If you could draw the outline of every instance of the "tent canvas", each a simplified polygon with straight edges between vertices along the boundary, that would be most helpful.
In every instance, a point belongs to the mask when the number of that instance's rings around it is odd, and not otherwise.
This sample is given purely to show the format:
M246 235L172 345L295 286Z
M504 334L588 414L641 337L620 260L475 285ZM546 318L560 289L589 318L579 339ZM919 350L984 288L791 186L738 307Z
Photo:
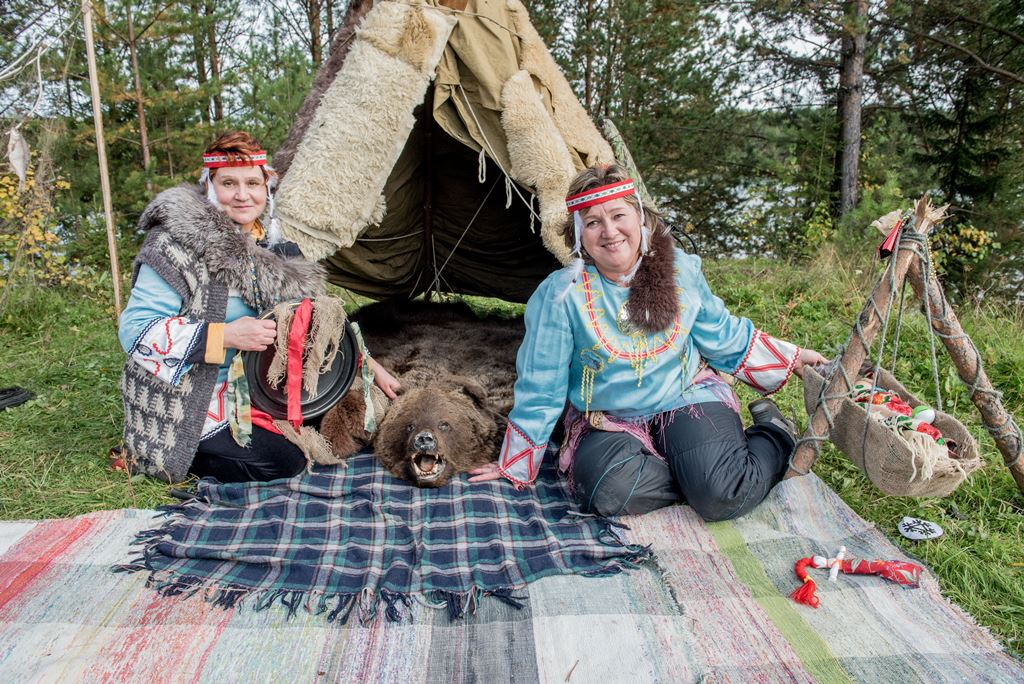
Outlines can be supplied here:
M559 232L566 217L563 200L572 177L589 164L614 161L612 149L587 115L518 0L352 0L342 27L274 163L283 176L277 195L277 214L286 237L297 242L309 258L323 259L333 283L375 298L410 297L432 290L501 297L524 302L539 282L569 256Z

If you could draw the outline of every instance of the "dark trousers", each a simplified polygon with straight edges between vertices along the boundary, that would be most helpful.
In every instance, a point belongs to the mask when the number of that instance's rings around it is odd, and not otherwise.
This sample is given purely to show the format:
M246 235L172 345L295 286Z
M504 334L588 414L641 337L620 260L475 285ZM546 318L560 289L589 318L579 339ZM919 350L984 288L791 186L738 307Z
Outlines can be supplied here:
M653 442L665 459L660 459L647 451L635 437L626 433L591 430L580 442L573 461L573 480L582 510L604 516L645 513L682 500L690 504L701 517L709 521L724 520L744 515L761 502L786 471L795 440L784 430L773 425L755 425L744 431L738 414L721 402L709 402L682 409L651 421Z
M306 460L300 449L279 434L254 426L249 447L239 446L232 437L228 427L201 441L190 471L200 477L212 477L222 482L267 481L297 475L306 465Z

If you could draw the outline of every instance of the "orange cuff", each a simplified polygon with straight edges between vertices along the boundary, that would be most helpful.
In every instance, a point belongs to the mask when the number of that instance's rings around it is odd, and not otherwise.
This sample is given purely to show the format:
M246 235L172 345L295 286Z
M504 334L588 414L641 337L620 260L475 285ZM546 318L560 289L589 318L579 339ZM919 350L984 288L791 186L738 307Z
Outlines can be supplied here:
M212 322L208 323L206 348L204 361L209 364L221 365L225 360L226 352L223 342L224 336L225 323L216 323Z

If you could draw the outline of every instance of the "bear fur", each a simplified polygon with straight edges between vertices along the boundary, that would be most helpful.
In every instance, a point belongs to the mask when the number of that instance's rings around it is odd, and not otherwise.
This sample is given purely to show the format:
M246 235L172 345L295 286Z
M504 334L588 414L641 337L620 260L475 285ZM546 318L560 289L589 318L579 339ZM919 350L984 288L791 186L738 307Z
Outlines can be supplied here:
M512 408L515 377L515 355L524 333L522 318L478 317L463 303L402 302L368 305L354 314L352 319L359 324L368 349L403 385L400 393L379 422L377 431L371 436L363 430L364 406L361 386L356 385L324 417L320 429L341 458L349 455L371 444L378 459L394 476L412 481L419 487L443 487L453 476L497 459L504 433L505 417Z

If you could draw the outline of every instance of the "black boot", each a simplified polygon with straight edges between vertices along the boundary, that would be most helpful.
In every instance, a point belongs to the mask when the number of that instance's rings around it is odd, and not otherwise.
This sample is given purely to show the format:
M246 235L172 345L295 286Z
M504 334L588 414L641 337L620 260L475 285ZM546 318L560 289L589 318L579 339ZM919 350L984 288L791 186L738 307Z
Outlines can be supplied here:
M794 422L786 418L778 407L775 402L769 399L760 399L749 403L748 408L754 424L770 424L782 429L796 441L799 436L799 432Z

